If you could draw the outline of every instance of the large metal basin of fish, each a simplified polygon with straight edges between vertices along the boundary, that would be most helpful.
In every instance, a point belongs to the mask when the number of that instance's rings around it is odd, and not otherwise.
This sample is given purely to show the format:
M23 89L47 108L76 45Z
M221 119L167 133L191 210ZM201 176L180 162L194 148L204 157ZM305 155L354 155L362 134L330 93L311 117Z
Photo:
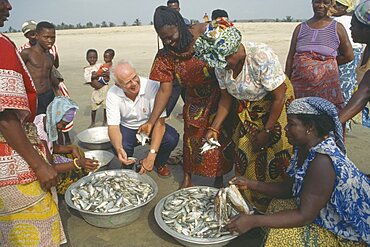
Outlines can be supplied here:
M96 127L87 129L77 134L77 137L82 145L81 146L85 147L85 148L94 150L95 149L107 149L111 147L110 138L109 140L108 131L108 127L104 126L100 126L102 127Z
M218 189L210 187L204 186L195 186L197 187L192 187L179 190L172 193L161 199L156 206L154 212L156 221L160 228L173 237L180 243L185 246L192 247L203 247L207 246L218 247L227 245L231 240L237 237L237 235L233 235L229 234L223 235L216 237L204 237L188 236L182 233L177 231L168 225L165 221L162 215L162 211L166 211L165 207L166 199L173 197L176 201L180 197L183 191L189 193L193 194L193 195L197 193L197 190L205 190L210 191L207 196L211 197L215 196L218 190ZM200 229L198 232L205 231ZM202 215L206 212L200 212Z
M113 170L97 172L92 175L83 177L75 183L70 186L67 190L65 194L65 200L68 206L80 212L81 216L83 217L86 222L92 225L103 228L118 228L129 224L133 222L140 217L143 212L145 206L155 197L158 192L158 186L152 178L145 174L141 175L131 170L124 170L120 169L118 170ZM94 212L82 209L81 207L77 207L72 199L74 197L72 192L77 190L86 184L91 184L97 181L108 178L110 179L117 178L121 178L124 177L128 177L150 185L153 190L150 194L146 201L140 203L129 208L124 208L114 212ZM94 195L92 200L99 200ZM124 197L123 195L120 197Z

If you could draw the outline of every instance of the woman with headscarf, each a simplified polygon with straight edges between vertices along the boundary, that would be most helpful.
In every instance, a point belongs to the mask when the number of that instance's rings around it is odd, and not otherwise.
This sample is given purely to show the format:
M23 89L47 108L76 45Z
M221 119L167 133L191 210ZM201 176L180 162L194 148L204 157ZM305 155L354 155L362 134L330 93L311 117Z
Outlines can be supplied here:
M251 181L241 177L235 178L231 181L240 188L257 191L278 198L272 201L266 215L239 215L231 219L231 223L225 226L231 231L242 233L256 227L268 227L268 233L265 246L366 246L370 244L370 180L347 158L343 140L343 131L335 106L326 100L316 97L309 97L295 100L290 104L287 111L288 117L288 123L285 128L289 142L295 147L294 155L287 171L289 176L283 183L275 184Z
M342 92L344 99L346 105L354 92L358 84L356 77L356 69L361 59L361 55L364 47L363 44L357 43L353 41L353 38L351 38L351 30L350 32L352 14L358 2L357 0L336 0L336 4L334 6L335 11L333 13L334 19L343 25L349 37L353 50L354 55L354 59L350 62L340 65L339 66L340 83ZM346 125L347 129L350 129L350 122L347 122Z
M172 82L176 78L179 83L186 88L186 92L185 103L183 109L184 125L183 148L183 163L184 179L181 188L192 186L191 177L192 174L210 177L216 177L215 186L219 187L223 185L222 176L232 170L232 162L231 164L232 153L231 138L215 117L217 109L223 109L225 112L232 101L225 101L226 90L220 90L213 70L208 64L193 57L193 46L196 40L204 31L207 25L206 23L196 24L191 26L187 26L179 12L173 9L164 6L160 6L155 10L154 19L154 26L157 33L163 42L164 48L158 51L154 61L150 75L150 79L155 80L160 82L160 88L157 94L153 111L148 122L139 128L139 132L144 132L149 135L155 122L163 111L167 103L172 91ZM217 139L222 146L208 151L201 154L201 149L207 140L203 139L207 131L213 131L217 135Z
M368 0L359 4L354 13L352 17L351 26L352 37L355 42L361 43L367 45L363 53L362 58L356 70L357 76L357 81L360 82L358 89L354 94L349 101L347 105L340 113L340 118L343 123L354 117L358 113L362 112L362 121L362 125L370 128L370 116L369 112L370 106L369 104L370 100L370 32L370 1Z
M339 76L338 65L344 64L353 60L353 50L343 25L334 20L329 16L333 11L335 0L312 0L312 4L314 15L311 19L300 24L294 30L286 63L286 73L292 83L296 98L307 97L312 96L324 98L333 103L338 109L342 109L344 105L344 101L340 85Z
M83 152L78 147L73 145L65 146L57 144L58 132L62 131L73 119L78 108L77 104L67 97L58 96L48 105L46 114L40 114L36 116L34 122L37 128L38 135L46 148L47 157L50 163L55 165L54 166L59 175L58 178L57 192L60 194L64 194L69 185L76 181L83 176L86 175L86 171L97 169L98 162L97 160L93 160L83 157Z
M241 42L241 32L226 19L222 18L210 23L205 33L195 42L195 56L216 68L215 72L220 88L229 92L228 97L234 96L238 101L237 117L239 121L234 133L234 141L236 145L236 156L234 160L236 167L236 173L254 181L273 182L281 182L284 177L291 155L292 147L287 141L283 127L286 123L286 107L294 98L293 89L289 80L285 75L278 58L271 48L264 44L251 42ZM269 197L246 190L245 194L250 202L261 211L265 211L270 201ZM227 111L218 112L221 122L226 116ZM210 132L206 134L208 139L212 138L214 133ZM224 124L229 124L226 120Z

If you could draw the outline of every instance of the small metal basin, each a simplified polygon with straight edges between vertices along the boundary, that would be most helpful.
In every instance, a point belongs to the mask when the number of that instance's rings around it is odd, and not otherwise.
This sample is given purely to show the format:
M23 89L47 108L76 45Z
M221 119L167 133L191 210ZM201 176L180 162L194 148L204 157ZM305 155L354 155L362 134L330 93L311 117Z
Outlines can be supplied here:
M166 199L174 194L180 193L179 191L175 191L160 200L156 206L154 213L155 219L160 228L177 240L180 243L185 246L192 247L219 247L227 245L231 240L237 237L236 235L229 235L223 236L219 238L202 238L190 237L177 232L168 226L164 221L162 217L163 206ZM196 186L203 188L209 188L217 193L218 189L210 187L204 186ZM191 187L183 189L181 190L187 190L195 187Z
M111 146L110 140L108 134L108 127L104 126L100 126L102 127L96 127L87 129L77 134L77 138L79 139L81 146L86 148L89 149L109 149Z
M103 150L90 150L92 151L88 151L84 152L86 158L94 159L99 161L101 165L99 169L100 170L105 170L108 163L112 160L114 156L111 152Z
M118 170L113 170L97 172L92 176L86 176L80 179L75 183L72 184L67 190L65 194L65 200L68 206L78 211L87 223L98 227L105 228L117 228L128 225L138 219L143 212L145 206L157 195L158 191L158 187L154 180L146 174L141 175L131 170L126 170L120 169ZM71 190L80 186L80 184L91 181L94 177L105 176L121 176L125 173L127 176L135 178L143 182L147 183L151 185L154 191L153 196L146 202L129 209L111 213L99 213L82 210L77 208L73 203L71 199Z

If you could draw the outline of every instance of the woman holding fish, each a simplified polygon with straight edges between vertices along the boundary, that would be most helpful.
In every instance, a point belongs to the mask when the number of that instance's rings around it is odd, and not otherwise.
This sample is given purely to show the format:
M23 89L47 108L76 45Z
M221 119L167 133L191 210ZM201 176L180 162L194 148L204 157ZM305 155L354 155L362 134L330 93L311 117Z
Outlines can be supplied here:
M347 157L343 139L343 131L335 105L324 99L316 97L295 99L287 109L288 123L285 128L289 143L295 146L294 155L287 170L288 175L284 182L275 184L249 180L243 177L234 178L231 182L240 188L259 192L276 198L270 204L266 215L252 215L240 214L232 219L226 226L230 231L243 233L257 227L269 227L268 235L264 246L370 246L370 194L370 181Z
M195 43L195 56L199 59L205 61L211 66L216 68L215 73L221 90L227 90L229 98L235 97L238 101L237 114L239 121L235 129L233 138L236 145L236 173L252 180L267 182L278 182L282 181L291 156L292 148L285 136L284 127L286 123L286 107L294 98L293 89L289 80L285 75L277 56L270 47L261 43L241 42L242 37L240 31L226 19L221 18L216 21L209 23L205 32ZM245 191L248 200L260 211L265 211L270 201L269 197L255 192ZM226 117L229 110L218 112L224 124L231 124L227 121L223 121ZM207 139L215 138L214 133L208 132Z
M54 167L59 174L58 179L57 192L60 194L64 194L69 185L76 181L83 176L86 175L86 171L95 170L98 166L98 161L82 157L85 155L77 146L71 145L65 146L56 144L58 137L58 131L64 130L64 127L72 121L78 108L77 104L67 97L57 96L49 105L46 114L40 114L36 116L34 122L37 128L37 133L46 148L47 157L50 163L55 165Z
M149 134L156 121L165 108L172 92L172 82L176 79L180 84L186 88L185 104L183 109L184 123L183 150L183 163L184 178L180 188L192 186L191 175L199 175L209 177L215 177L215 186L219 187L223 186L223 175L232 170L232 153L233 149L230 135L220 123L216 115L217 109L223 111L227 114L227 105L231 104L231 99L225 100L226 90L220 90L213 69L206 63L194 57L193 45L206 28L207 24L203 23L190 26L186 25L181 15L176 10L163 6L161 6L156 9L154 16L154 26L165 47L159 50L154 61L150 75L150 79L155 80L160 82L160 88L157 93L155 102L154 109L148 122L141 126L138 130ZM220 147L209 150L201 154L201 149L207 141L205 138L207 132L214 132L215 140L218 140Z

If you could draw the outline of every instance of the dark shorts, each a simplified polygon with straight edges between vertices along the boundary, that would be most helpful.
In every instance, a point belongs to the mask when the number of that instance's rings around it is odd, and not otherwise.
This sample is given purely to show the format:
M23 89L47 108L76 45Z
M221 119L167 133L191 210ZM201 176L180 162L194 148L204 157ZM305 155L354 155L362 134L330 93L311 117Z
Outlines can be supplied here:
M52 102L55 97L55 95L52 89L49 90L43 93L37 95L38 100L37 111L37 115L40 114L45 114L46 112L47 106Z

